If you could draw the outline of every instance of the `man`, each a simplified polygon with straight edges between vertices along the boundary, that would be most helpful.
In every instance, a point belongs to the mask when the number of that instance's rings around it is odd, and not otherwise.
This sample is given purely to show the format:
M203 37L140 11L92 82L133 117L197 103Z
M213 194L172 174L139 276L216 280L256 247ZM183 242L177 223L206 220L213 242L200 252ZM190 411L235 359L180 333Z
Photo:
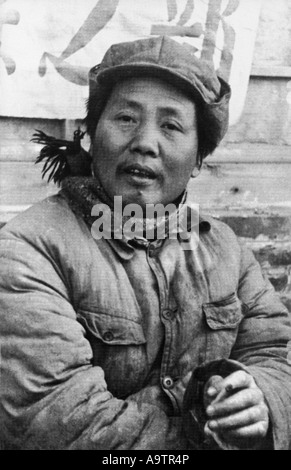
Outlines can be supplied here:
M203 158L215 149L227 129L230 89L207 64L200 61L185 48L169 38L157 37L111 46L100 66L91 69L87 121L91 144L93 176L89 176L86 158L83 169L74 170L74 158L71 154L52 177L63 181L60 193L36 205L7 224L0 236L0 301L2 346L1 437L5 449L143 449L152 450L207 449L288 449L291 445L291 376L287 358L287 344L291 337L291 328L288 313L263 277L253 256L241 245L228 227L217 221L199 217L199 242L185 206L187 184L191 176L197 176ZM116 196L122 197L122 209L136 203L145 215L148 205L174 203L192 249L185 249L184 232L170 237L169 218L164 218L165 238L146 239L146 229L137 237L94 237L95 207L102 203L113 209ZM56 148L52 143L55 166Z

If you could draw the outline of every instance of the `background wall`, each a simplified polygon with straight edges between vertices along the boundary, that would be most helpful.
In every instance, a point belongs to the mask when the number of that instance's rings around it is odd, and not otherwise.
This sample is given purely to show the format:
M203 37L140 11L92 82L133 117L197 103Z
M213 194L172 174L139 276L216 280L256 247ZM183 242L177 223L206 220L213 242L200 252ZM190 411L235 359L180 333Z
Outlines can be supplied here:
M263 269L291 311L291 133L291 0L264 0L260 20L247 98L243 114L238 124L231 128L222 145L213 156L208 158L203 172L191 185L190 194L194 201L200 203L205 211L226 221L240 237L244 238L260 261ZM29 142L34 129L43 129L46 133L65 138L71 138L74 130L81 122L75 121L7 118L0 116L0 226L30 205L55 192L57 188L42 181L40 173L41 168L34 165L39 147Z

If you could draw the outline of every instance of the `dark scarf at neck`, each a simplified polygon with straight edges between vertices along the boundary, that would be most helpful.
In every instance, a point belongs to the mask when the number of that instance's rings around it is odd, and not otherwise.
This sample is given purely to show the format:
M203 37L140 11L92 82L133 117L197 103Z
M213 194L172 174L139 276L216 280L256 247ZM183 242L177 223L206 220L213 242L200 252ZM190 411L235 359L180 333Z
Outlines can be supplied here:
M70 206L74 212L83 218L90 228L97 218L96 216L91 215L93 206L102 203L107 205L111 210L111 215L112 223L114 220L114 206L113 202L109 197L98 180L94 177L66 177L62 183L62 191L68 201ZM170 218L173 216L177 218L179 211L179 205L182 205L186 199L186 190L181 197L173 203L176 205L177 209L176 213L169 216L168 214L163 217L152 219L145 218L141 219L136 219L143 225L142 233L140 238L145 238L146 230L150 230L156 234L158 227L164 226L163 227L166 239L167 238L169 231ZM133 217L129 216L122 216L122 225L121 230L126 222ZM115 226L113 222L111 227Z

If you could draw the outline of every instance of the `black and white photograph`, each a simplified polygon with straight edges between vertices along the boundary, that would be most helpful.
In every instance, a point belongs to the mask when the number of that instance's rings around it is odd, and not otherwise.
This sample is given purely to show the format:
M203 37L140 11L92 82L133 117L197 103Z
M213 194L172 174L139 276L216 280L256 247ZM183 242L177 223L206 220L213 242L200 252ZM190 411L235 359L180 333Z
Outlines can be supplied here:
M17 451L98 450L96 463L103 465L169 465L194 466L194 451L291 450L291 0L0 0L0 450Z

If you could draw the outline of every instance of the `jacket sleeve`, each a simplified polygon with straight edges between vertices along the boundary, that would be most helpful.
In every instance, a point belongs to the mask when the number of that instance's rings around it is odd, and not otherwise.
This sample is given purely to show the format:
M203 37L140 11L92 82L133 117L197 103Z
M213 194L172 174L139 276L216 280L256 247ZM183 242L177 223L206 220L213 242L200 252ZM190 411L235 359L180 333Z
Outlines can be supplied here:
M291 373L290 356L288 360L288 347L290 347L291 331L290 316L269 282L263 278L260 266L248 249L242 246L241 271L238 294L242 303L244 318L240 326L236 343L232 353L231 358L241 362L253 376L257 384L263 392L269 407L273 433L274 449L291 449Z
M1 351L1 388L0 413L2 446L6 449L118 449L176 450L189 448L183 435L181 418L169 417L159 402L158 395L156 403L147 403L147 389L125 400L116 399L108 390L102 369L91 365L92 352L81 325L77 320L67 288L57 265L39 249L24 240L16 239L5 239L0 242L0 324L2 342Z

